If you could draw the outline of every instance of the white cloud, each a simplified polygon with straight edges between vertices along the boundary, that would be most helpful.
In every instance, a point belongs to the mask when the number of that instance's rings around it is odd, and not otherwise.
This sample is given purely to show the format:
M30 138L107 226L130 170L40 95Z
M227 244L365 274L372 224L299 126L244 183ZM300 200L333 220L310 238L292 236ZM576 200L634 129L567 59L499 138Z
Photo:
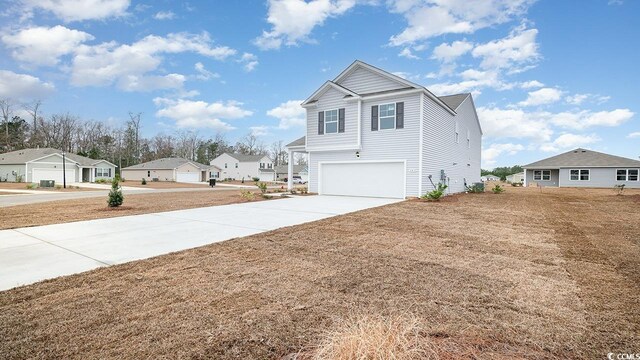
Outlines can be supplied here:
M221 76L217 73L214 73L206 69L202 63L201 62L197 62L194 66L195 70L199 73L196 76L196 78L202 80L208 80L212 78L218 78Z
M251 134L257 137L261 136L265 136L269 134L269 127L264 125L259 125L261 126L251 126L250 128Z
M543 144L540 146L540 150L547 152L555 152L560 150L579 147L594 143L602 140L595 134L586 135L582 134L576 134L566 133L559 136L552 142Z
M640 131L638 132L633 132L628 134L627 137L628 138L640 138Z
M159 11L154 15L154 19L159 20L170 20L175 18L175 13L174 13L170 11Z
M553 88L543 88L535 91L529 92L526 100L519 102L519 105L524 106L533 106L549 104L559 101L562 97L563 92L557 89Z
M481 122L484 135L489 138L527 138L537 142L542 142L549 141L553 133L553 131L545 120L533 113L528 113L520 109L505 109L480 107L476 109Z
M507 69L509 73L517 73L531 68L540 57L536 40L538 29L526 29L523 24L515 29L506 37L498 40L494 40L477 46L472 50L472 55L477 58L481 58L480 68L488 69Z
M544 86L544 84L536 80L532 80L532 81L523 82L518 85L523 89L539 88Z
M287 129L293 126L304 126L306 123L306 110L299 105L304 101L302 100L290 100L274 108L267 111L267 115L279 119L279 123L278 127L281 129Z
M53 84L48 82L44 82L38 78L27 74L20 74L5 70L0 70L0 98L12 98L18 100L29 101L36 99L45 97L53 92L55 88Z
M609 100L610 98L609 96L605 96L597 95L587 93L585 94L576 94L565 97L565 101L569 104L574 105L581 105L584 101L589 100L594 103L601 104Z
M162 108L156 112L156 116L161 117L165 117L174 120L178 128L210 128L221 131L231 130L235 128L223 120L237 119L252 115L252 112L242 108L242 103L236 101L218 102L208 103L204 101L197 101L181 99L155 98L153 103Z
M416 56L412 51L410 48L405 48L404 47L398 55L398 56L407 58L408 59L420 59L420 57Z
M403 14L408 24L402 32L390 38L390 45L399 46L431 38L437 36L450 33L472 33L479 29L498 24L504 23L526 12L528 8L536 0L477 0L473 1L463 0L426 0L422 1L408 0L388 0L391 11Z
M481 89L486 87L493 88L497 90L506 90L512 88L512 84L506 84L500 80L498 72L494 71L481 71L473 69L468 69L459 74L462 79L462 81L455 83L437 83L428 86L428 89L435 93L440 95L471 92L472 93L479 94Z
M268 15L267 20L272 26L271 31L263 31L262 35L255 39L254 43L263 50L278 49L284 44L288 46L296 45L300 42L306 42L310 41L309 36L315 27L322 25L327 18L339 16L343 14L356 4L356 0L313 0L309 1L299 0L269 0L268 5Z
M164 75L164 82L156 76L156 81L143 82L150 87L143 89L139 86L132 87L128 85L131 78L142 78L149 77L148 73L156 71L162 62L162 54L171 53L194 52L198 54L220 60L224 59L235 54L236 50L223 46L212 46L208 33L199 34L173 33L163 37L155 35L150 35L130 45L126 44L120 45L114 42L104 43L93 46L82 45L77 50L71 68L71 84L78 86L106 86L114 83L123 90L133 91L133 89L143 90L152 90L171 86L178 87L182 85L175 74Z
M520 144L506 143L493 143L489 147L483 148L481 154L483 166L489 166L494 165L497 161L496 159L501 155L506 153L508 155L515 155L520 151L524 150L524 146Z
M25 0L24 3L27 7L26 11L33 9L39 9L51 12L57 17L66 22L89 20L97 20L126 15L126 11L130 4L130 0L85 0L81 1L75 0Z
M252 72L256 67L259 64L257 56L251 53L249 53L245 52L240 59L239 62L243 64L243 67L246 72Z
M593 112L586 110L577 112L545 113L537 115L546 119L551 123L560 127L580 130L596 126L613 127L618 126L631 119L634 115L634 113L628 109L614 109L616 110L608 111Z
M434 48L432 58L439 60L443 62L450 62L454 60L468 52L473 48L473 44L469 42L465 41L455 41L450 44L443 43Z
M72 53L84 42L95 39L92 35L81 31L71 29L59 25L50 28L44 27L34 27L20 30L14 33L3 35L1 38L6 47L12 50L12 57L19 61L36 65L43 65L52 66L57 64L61 56Z
M174 89L181 88L186 78L180 74L166 74L168 75L158 76L128 75L123 77L118 80L118 87L125 91L136 91L143 92L162 89Z

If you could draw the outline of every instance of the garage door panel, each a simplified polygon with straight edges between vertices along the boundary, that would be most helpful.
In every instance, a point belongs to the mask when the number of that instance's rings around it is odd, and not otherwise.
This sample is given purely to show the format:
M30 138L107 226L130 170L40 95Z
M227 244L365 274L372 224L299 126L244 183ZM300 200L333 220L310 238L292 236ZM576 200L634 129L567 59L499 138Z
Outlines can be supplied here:
M358 162L356 163L320 163L320 194L327 195L361 196L393 198L405 198L405 167L404 162Z
M176 181L179 182L185 182L189 183L194 182L199 182L199 173L193 172L178 172Z
M63 184L63 174L62 169L32 169L32 182L38 183L42 180L54 180L58 184ZM76 182L75 178L76 173L74 169L68 169L65 171L66 175L66 183Z

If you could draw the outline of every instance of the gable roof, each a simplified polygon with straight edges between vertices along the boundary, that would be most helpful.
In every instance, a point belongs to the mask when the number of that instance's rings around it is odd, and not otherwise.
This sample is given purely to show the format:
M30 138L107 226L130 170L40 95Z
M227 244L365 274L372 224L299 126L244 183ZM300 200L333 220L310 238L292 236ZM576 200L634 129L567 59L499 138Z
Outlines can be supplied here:
M292 147L305 146L306 144L306 136L303 136L286 145L287 148Z
M257 162L259 161L267 155L247 155L235 153L224 153L232 157L240 162Z
M0 164L24 164L28 162L40 159L52 155L56 155L62 157L62 151L54 148L39 148L35 149L24 149L0 154ZM102 159L93 159L79 155L65 152L65 158L82 166L92 166L100 162L105 162L116 167L116 165Z
M627 158L580 148L563 153L523 166L525 168L555 168L578 167L640 167L640 161Z
M123 170L145 169L162 170L172 170L177 168L187 163L190 163L195 166L201 169L209 169L212 165L206 165L192 161L182 158L163 158L123 168Z
M348 89L347 88L332 81L327 81L308 98L304 101L301 105L309 104L314 102L323 94L330 88L335 89L343 93L347 96L357 98L361 97L356 93Z
M463 93L459 94L443 96L438 97L453 110L457 110L457 109L464 100L469 96L470 96L470 93Z

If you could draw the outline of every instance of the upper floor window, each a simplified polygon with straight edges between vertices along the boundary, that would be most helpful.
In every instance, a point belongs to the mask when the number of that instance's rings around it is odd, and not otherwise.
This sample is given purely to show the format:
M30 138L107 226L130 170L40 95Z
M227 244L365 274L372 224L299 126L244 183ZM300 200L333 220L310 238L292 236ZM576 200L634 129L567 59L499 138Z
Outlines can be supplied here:
M589 181L590 177L590 170L588 169L574 169L570 170L570 180L575 181Z
M388 104L383 104L379 105L379 130L390 129L395 129L396 125L396 103L390 103Z
M326 133L337 133L338 131L338 111L337 109L335 110L329 110L324 112L325 132Z
M238 168L238 163L235 163L235 168Z
M618 169L616 172L616 180L621 181L639 181L639 169Z
M260 169L264 169L265 168L265 164L264 163L260 163L259 166Z
M272 163L268 163L268 168L271 169L272 169L273 165Z
M226 162L224 165L225 170L227 167L228 169L228 165Z

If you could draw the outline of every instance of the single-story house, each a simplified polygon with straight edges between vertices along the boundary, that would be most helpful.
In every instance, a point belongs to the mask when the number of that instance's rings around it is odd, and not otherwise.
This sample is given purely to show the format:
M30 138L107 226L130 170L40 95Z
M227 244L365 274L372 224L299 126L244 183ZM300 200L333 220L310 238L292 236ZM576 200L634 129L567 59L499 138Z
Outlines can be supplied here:
M221 169L220 179L249 180L255 177L263 181L276 181L276 173L272 162L267 155L248 155L233 153L224 153L209 162L210 164Z
M116 165L101 159L93 159L71 153L64 153L60 150L51 148L39 148L35 149L24 149L0 154L0 181L39 183L42 180L54 180L56 184L62 184L64 179L67 183L86 182L93 182L99 179L111 180L115 175ZM63 171L63 158L64 160L64 174Z
M303 181L308 181L308 172L307 165L293 165L293 176L300 176ZM288 165L281 165L275 166L276 176L276 180L281 181L285 181L285 179L288 179Z
M163 158L123 168L120 175L126 180L139 180L144 179L150 181L169 181L193 183L207 181L211 178L218 178L221 170L215 166L202 164L182 158Z
M482 182L493 181L500 181L500 177L493 175L487 175L485 176L481 176L481 178L480 178Z
M533 184L541 186L570 187L583 187L606 188L624 184L627 188L640 188L640 161L585 149L579 148L574 150L544 159L524 166L525 174L525 186Z
M523 183L524 181L524 172L521 172L517 173L506 176L506 181L510 183Z
M356 60L336 77L324 83L301 104L306 111L305 136L286 145L291 164L295 153L308 153L309 191L323 195L363 196L395 198L418 197L430 192L440 184L447 185L447 193L465 192L467 185L480 181L480 167L482 132L472 95L468 93L437 96L423 86L363 62Z

